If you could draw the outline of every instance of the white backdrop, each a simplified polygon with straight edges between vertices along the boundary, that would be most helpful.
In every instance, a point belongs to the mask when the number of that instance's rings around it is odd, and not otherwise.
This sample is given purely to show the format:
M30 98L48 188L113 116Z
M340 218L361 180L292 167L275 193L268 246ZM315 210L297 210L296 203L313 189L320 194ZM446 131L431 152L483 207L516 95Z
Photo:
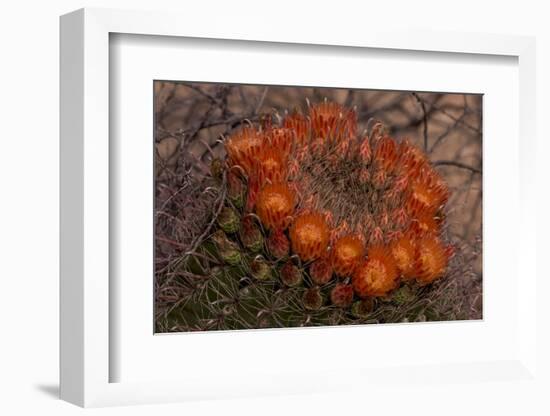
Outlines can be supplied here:
M543 266L543 254L549 247L544 241L549 234L547 215L548 209L548 177L546 156L550 149L548 142L550 131L546 118L550 111L550 31L547 27L548 12L544 10L541 1L487 2L464 0L454 2L428 1L391 1L374 3L351 1L299 3L295 1L264 2L265 9L257 2L207 0L186 5L183 1L141 0L90 0L86 2L62 0L40 1L22 0L3 5L0 21L2 60L0 67L0 119L2 123L0 166L2 198L0 206L0 276L2 284L0 291L0 313L3 333L0 348L0 413L8 415L27 414L76 414L83 410L57 400L58 354L58 36L58 16L82 6L178 10L187 12L191 19L203 19L207 26L209 13L250 15L251 19L279 19L282 31L288 25L300 25L303 19L313 19L330 30L338 30L339 25L368 25L375 21L386 21L394 25L448 30L537 35L538 69L538 186L540 190L539 268ZM340 414L351 412L388 412L428 413L439 410L447 414L486 413L536 414L535 402L525 395L514 394L517 387L501 383L490 388L500 400L487 400L486 393L476 392L464 384L454 385L450 396L448 387L434 385L432 391L419 394L417 399L405 403L393 394L391 387L381 397L353 397L344 393L319 396L274 398L142 407L93 410L101 415L148 414L154 412L162 414L279 414L283 413ZM545 335L545 350L550 352L548 331ZM548 313L548 307L541 305L541 312ZM236 32L247 32L241 26Z

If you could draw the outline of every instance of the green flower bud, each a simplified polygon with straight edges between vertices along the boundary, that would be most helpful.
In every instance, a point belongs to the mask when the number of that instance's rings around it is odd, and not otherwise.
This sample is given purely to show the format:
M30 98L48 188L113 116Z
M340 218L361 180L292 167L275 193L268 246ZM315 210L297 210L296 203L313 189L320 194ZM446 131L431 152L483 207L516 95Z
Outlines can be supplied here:
M367 318L373 312L374 308L374 301L370 298L362 300L356 302L352 306L352 313L356 318L360 318L362 319Z
M212 240L215 244L218 251L219 255L223 260L226 263L230 265L236 265L241 263L242 258L239 246L235 243L229 240L226 235L222 230L218 230L212 235Z
M221 230L217 230L211 237L212 240L218 248L220 248L224 246L230 242L225 233Z
M223 163L219 158L215 158L211 161L210 168L210 172L213 178L218 179L216 180L221 180L223 173L224 168Z
M330 293L330 297L331 301L335 306L342 307L347 307L352 304L353 298L353 288L351 285L342 283L337 283Z
M230 201L238 208L242 208L244 204L245 194L245 188L240 178L233 172L229 172L227 176L227 194Z
M254 260L253 260L250 266L251 270L252 276L258 280L264 281L272 278L272 273L271 266L264 260L259 258Z
M329 261L323 258L321 258L314 261L310 266L309 270L311 279L315 284L322 285L328 283L331 279L333 272L332 268Z
M281 268L280 275L281 280L286 286L293 287L300 285L303 281L302 274L301 270L295 265L290 261L289 261Z
M223 207L217 219L219 226L227 233L234 233L238 231L240 222L238 214L232 208L228 207Z
M321 308L323 304L323 297L319 287L315 286L315 287L310 288L305 291L303 297L303 303L305 308L309 310L317 310Z
M392 298L391 298L393 302L399 305L405 304L414 301L415 297L415 294L413 290L407 285L405 285L393 292Z
M278 259L282 259L288 256L290 248L290 244L288 239L281 229L272 231L267 240L267 245L268 249L272 256Z
M232 265L236 265L241 263L242 257L239 249L237 245L233 243L231 243L219 251L222 258L227 264Z
M249 216L243 219L242 223L240 236L243 244L247 249L254 253L259 252L263 247L263 236L259 227L255 224L253 219Z

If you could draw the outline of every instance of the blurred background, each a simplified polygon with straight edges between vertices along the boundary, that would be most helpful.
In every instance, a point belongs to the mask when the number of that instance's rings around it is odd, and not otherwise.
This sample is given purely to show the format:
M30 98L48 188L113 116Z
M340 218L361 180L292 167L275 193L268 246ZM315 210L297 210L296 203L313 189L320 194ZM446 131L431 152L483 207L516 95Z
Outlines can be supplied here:
M363 131L371 119L382 121L393 137L399 140L406 137L426 153L448 184L451 194L447 207L448 238L460 251L463 264L455 282L457 296L461 296L460 308L468 319L481 319L482 312L482 96L471 94L294 87L233 84L217 84L156 81L154 85L155 92L156 200L156 266L159 271L174 255L186 249L200 232L210 202L204 195L203 179L210 173L210 161L215 157L224 157L224 150L219 138L230 134L244 122L258 122L263 114L277 114L281 117L296 108L305 113L308 101L314 103L327 99L356 109L359 134ZM183 236L178 226L182 220L195 225Z

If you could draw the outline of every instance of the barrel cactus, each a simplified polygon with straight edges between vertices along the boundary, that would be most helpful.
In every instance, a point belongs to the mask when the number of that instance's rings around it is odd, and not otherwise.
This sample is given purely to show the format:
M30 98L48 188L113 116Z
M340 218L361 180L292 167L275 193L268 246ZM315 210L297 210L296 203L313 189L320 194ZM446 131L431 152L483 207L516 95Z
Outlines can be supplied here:
M446 235L445 211L450 192L448 186L424 152L407 140L393 138L380 122L370 123L368 131L358 134L355 111L335 103L325 101L309 106L305 114L295 111L283 117L263 117L260 124L248 123L224 140L225 158L213 160L208 185L215 196L204 232L191 248L164 269L181 289L173 306L157 319L157 330L180 330L241 329L418 321L420 316L430 320L458 319L445 308L452 285L444 285L460 267L460 251L450 243Z

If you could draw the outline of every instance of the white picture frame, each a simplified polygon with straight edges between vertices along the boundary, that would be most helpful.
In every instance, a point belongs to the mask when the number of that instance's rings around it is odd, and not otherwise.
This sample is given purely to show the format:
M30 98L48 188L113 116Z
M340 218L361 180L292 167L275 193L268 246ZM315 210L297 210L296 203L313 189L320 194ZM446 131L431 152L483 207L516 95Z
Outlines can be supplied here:
M534 38L485 34L382 31L378 29L352 28L330 34L320 27L310 26L307 31L290 27L281 32L280 26L265 22L251 26L244 35L233 31L233 24L223 20L207 27L196 21L182 26L178 14L96 9L83 9L61 17L61 337L60 341L61 377L61 398L83 407L191 400L199 398L229 397L331 391L369 385L373 395L378 384L387 385L397 378L407 382L433 383L459 379L464 382L479 383L484 380L502 380L523 385L527 380L531 388L542 388L542 383L536 360L537 338L537 319L535 251L536 217L528 214L536 211L532 177L535 169L535 43ZM200 38L293 44L417 51L458 54L501 55L517 58L519 70L519 153L520 175L517 179L521 204L519 208L516 273L522 270L522 281L517 293L518 345L508 359L463 363L443 362L415 367L411 379L411 369L370 368L367 376L362 369L329 369L324 383L316 381L317 373L292 375L282 373L261 381L237 379L230 389L205 379L191 378L187 380L138 382L111 382L110 366L117 357L110 348L110 310L113 300L109 295L110 181L109 171L113 168L109 153L109 98L110 94L109 55L109 36L116 33L189 38Z

